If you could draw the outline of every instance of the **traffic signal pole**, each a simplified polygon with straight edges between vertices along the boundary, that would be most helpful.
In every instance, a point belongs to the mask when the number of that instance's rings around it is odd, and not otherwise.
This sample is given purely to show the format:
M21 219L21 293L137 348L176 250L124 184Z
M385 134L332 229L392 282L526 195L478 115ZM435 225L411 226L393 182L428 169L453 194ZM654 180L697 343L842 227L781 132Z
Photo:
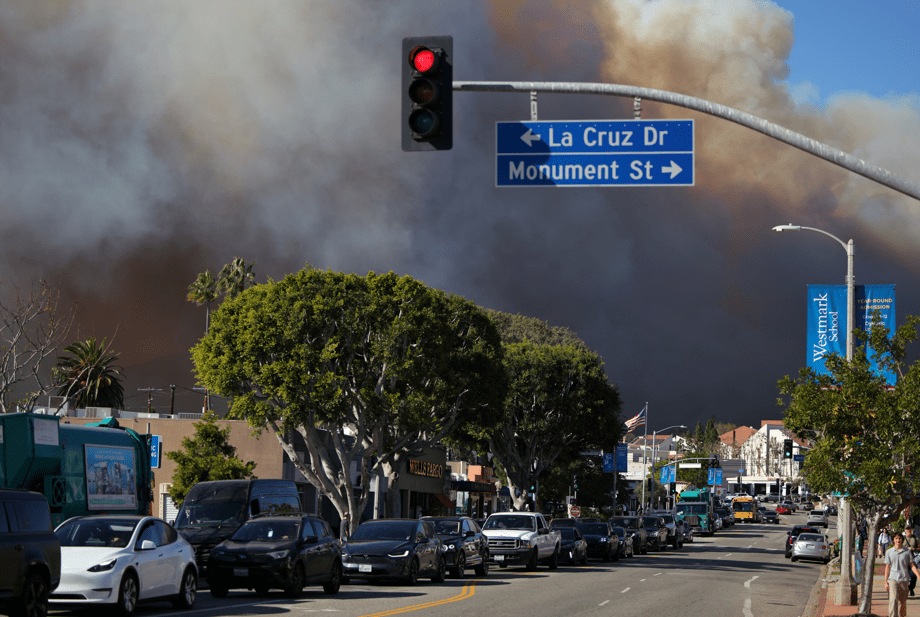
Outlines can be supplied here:
M883 168L869 164L858 158L810 138L745 112L699 98L661 90L626 85L579 82L504 82L482 81L453 81L453 91L461 91L529 93L538 92L603 95L640 98L687 108L734 122L809 153L920 201L920 186Z

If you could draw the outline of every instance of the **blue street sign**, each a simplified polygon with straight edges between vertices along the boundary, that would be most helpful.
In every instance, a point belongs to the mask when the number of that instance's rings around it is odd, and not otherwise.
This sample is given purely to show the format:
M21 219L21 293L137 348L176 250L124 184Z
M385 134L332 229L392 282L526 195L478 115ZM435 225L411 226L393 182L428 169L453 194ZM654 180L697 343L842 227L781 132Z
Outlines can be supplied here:
M805 458L805 454L794 454L793 457L793 461L798 462L804 462Z
M617 121L587 121L497 122L497 156L496 185L500 187L513 186L693 186L695 181L694 160L694 120L621 120Z
M161 437L157 435L151 435L151 445L150 452L151 468L160 468L161 446Z

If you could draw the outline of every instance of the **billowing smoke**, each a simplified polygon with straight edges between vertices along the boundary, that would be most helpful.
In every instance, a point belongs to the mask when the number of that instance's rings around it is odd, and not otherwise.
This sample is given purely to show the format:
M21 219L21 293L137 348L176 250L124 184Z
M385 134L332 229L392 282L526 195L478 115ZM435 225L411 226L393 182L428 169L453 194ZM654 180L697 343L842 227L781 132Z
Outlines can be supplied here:
M0 5L0 203L3 215L0 282L52 279L78 306L79 336L114 337L129 377L127 395L147 387L193 386L188 350L204 330L204 309L185 301L186 287L203 269L217 270L237 255L256 262L257 281L278 277L309 264L359 273L393 270L499 310L524 313L573 329L604 356L610 376L635 413L649 400L652 428L710 417L748 423L777 415L775 381L804 363L804 284L843 283L846 256L826 237L770 233L771 226L789 222L821 228L857 243L857 282L898 284L898 314L916 313L914 249L920 236L920 203L744 128L677 108L643 101L642 117L696 119L696 187L665 189L495 189L494 122L529 118L529 101L524 95L455 93L455 147L450 153L402 153L399 139L400 40L405 36L452 34L456 80L539 80L625 83L689 94L755 114L915 180L920 156L918 97L877 99L850 93L817 108L795 104L784 79L794 36L794 16L767 2L700 0L495 1L476 5L403 1L49 3L11 2ZM540 95L540 119L631 118L633 101L612 98ZM136 394L128 403L145 407L146 395Z

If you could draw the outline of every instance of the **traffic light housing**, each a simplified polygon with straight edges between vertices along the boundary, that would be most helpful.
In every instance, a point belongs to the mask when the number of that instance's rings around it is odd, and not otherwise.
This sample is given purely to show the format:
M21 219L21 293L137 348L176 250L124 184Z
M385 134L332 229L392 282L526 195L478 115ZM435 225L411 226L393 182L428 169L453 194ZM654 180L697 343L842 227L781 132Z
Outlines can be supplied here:
M793 439L785 439L783 446L783 459L793 459Z
M579 486L579 479L580 479L579 475L575 474L572 477L574 490L578 490Z
M448 150L452 148L452 129L453 61L451 36L411 37L402 39L402 150L409 151Z

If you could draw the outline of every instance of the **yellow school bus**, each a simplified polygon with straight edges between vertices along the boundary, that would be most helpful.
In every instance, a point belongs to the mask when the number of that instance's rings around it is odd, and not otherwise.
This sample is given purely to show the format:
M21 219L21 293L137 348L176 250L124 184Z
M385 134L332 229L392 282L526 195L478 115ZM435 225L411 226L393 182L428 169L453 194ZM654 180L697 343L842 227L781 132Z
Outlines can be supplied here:
M758 503L753 497L747 496L745 497L736 497L732 502L732 507L734 514L735 521L757 522L757 509Z

